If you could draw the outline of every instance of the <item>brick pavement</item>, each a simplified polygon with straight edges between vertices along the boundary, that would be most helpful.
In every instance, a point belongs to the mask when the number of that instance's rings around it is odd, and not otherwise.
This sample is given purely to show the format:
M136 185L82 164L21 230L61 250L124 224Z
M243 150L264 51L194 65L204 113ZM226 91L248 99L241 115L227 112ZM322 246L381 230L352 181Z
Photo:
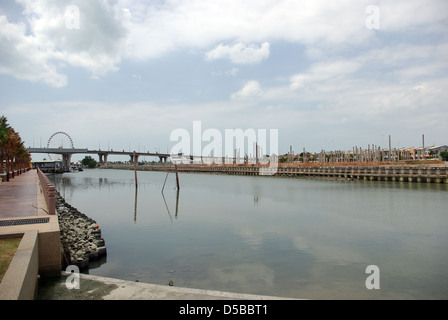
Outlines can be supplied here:
M4 182L0 183L0 219L19 217L34 216L38 216L37 201L37 180L38 178L36 170L31 170L20 175L16 175L14 179L10 178L10 182Z

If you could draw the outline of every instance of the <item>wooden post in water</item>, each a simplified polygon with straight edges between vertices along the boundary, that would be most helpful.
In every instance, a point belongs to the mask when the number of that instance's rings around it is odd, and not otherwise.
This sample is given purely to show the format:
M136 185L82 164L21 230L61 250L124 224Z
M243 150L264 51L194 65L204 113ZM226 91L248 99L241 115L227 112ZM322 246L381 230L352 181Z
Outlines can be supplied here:
M133 155L134 168L135 178L135 185L137 189L138 187L137 171L136 167L137 163L137 161L136 152L134 150Z
M169 172L169 170L166 175L164 183L161 191L163 195L163 192L166 182Z
M177 186L178 191L180 188L178 176L177 164L175 164L176 181L177 185Z
M175 217L177 220L178 215L178 211L179 197L179 187L177 190L176 201L176 206Z
M136 222L137 216L137 208L138 192L138 188L136 188L135 191L135 198L134 213L134 222Z

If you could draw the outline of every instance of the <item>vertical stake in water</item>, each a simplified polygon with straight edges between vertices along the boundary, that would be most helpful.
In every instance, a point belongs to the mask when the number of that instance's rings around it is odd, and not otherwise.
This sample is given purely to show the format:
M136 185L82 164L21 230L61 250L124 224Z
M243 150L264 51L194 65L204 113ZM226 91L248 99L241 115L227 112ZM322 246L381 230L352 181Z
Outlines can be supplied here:
M135 178L135 185L137 189L138 187L137 172L136 168L137 160L136 153L134 150L133 155L134 168Z
M178 175L177 164L175 164L175 168L176 178L177 187L178 191L180 189Z
M177 190L176 205L176 209L175 216L177 219L178 214L178 210L179 196L179 192L180 188L178 176L177 164L175 164L176 180L177 186Z
M169 172L169 170L166 175L164 183L162 189L161 193L162 192L163 195L163 192L166 182Z

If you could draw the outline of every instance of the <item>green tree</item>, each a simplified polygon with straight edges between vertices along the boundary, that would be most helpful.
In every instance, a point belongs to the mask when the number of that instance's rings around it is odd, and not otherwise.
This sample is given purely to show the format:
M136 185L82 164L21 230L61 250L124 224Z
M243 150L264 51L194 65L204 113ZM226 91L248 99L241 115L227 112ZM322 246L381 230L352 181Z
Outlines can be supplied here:
M442 151L441 153L440 151L440 156L443 160L447 161L448 159L448 151Z
M86 156L81 162L83 166L87 166L89 168L95 168L97 165L97 161L95 161L92 157L88 156Z
M0 173L3 173L3 163L6 157L7 152L6 147L8 139L8 135L7 135L10 128L7 122L7 121L6 117L2 115L0 118Z

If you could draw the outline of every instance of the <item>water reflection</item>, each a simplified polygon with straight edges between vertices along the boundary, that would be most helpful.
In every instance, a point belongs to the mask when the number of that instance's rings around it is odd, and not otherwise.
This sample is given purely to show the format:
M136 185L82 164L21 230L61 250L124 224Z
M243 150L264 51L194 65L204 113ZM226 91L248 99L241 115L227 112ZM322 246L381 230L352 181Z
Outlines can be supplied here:
M136 186L135 191L135 197L134 212L134 221L136 224L137 220L137 210L138 194L138 189Z
M171 222L173 221L167 202L164 193L164 189L166 181L167 176L168 178L168 172L167 174L161 191L161 195L163 199L167 212ZM135 187L134 208L134 223L138 222L137 221L138 203L138 187ZM179 197L180 189L176 188L176 192L175 211L175 218L176 220L178 216L179 206ZM104 182L104 184L108 184L108 182L107 178L103 179L104 178L99 178L99 186L101 186ZM65 181L64 177L62 180ZM65 191L65 186L64 189Z
M258 204L258 196L254 196L254 206L257 206Z
M176 195L175 217L177 220L178 214L179 194L180 190L178 176L177 171L176 174L176 181L177 185L176 190L177 190ZM165 178L162 188L161 193L171 222L172 222L172 218L164 195L164 190L169 173L170 172L167 172Z
M179 203L179 195L180 191L178 188L176 191L176 197L175 214L175 219L179 218L178 217ZM168 214L171 222L173 221L169 208L167 204L165 196L163 192L161 193L166 209Z

